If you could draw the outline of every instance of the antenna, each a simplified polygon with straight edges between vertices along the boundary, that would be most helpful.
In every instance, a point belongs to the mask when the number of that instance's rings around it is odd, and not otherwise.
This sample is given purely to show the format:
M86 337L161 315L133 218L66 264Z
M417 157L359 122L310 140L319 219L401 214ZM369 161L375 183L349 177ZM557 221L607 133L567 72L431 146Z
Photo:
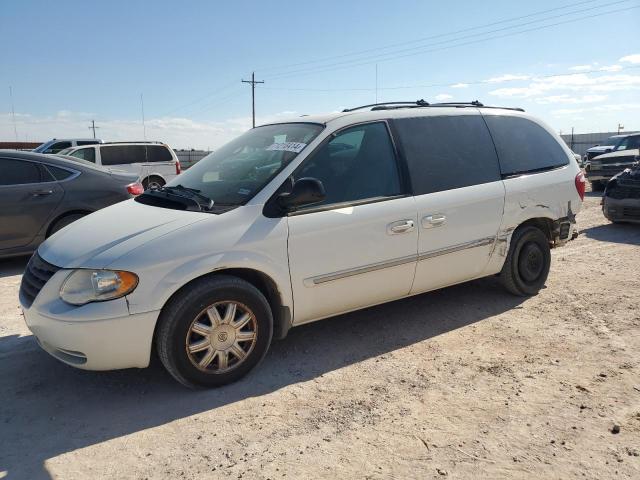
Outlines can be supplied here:
M146 130L145 119L144 106L143 95L141 92L140 96L141 106L142 117L143 131L143 135L145 142L146 140ZM95 134L94 137L95 139Z
M15 115L14 105L12 91L12 86L9 86L9 91L10 95L11 105L12 120L14 129L14 133L16 142L18 142L18 137L16 124Z

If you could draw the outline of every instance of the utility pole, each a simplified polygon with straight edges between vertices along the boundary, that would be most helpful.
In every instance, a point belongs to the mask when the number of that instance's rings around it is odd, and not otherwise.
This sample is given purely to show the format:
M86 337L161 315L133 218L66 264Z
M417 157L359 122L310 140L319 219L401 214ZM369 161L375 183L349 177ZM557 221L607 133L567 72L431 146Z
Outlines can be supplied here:
M624 130L624 125L620 123L618 123L618 132L616 133L620 134L621 131Z
M574 127L571 127L571 146L570 148L573 152L574 146Z
M263 81L256 81L255 78L255 72L252 72L252 76L250 81L248 80L242 80L241 79L242 83L247 83L251 84L252 92L252 128L255 128L255 85L261 83L266 83Z
M101 127L96 127L95 125L95 121L93 120L91 120L91 124L93 124L87 128L94 130L93 131L93 137L95 140L96 136L96 129L98 129Z

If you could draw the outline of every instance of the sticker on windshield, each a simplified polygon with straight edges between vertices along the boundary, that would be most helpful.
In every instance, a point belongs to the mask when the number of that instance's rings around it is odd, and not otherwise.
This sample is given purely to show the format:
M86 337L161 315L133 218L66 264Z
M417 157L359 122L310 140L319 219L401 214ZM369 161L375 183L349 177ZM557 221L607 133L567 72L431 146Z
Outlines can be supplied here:
M274 143L265 149L268 151L285 151L297 153L301 151L306 147L307 143L291 142L285 142L281 143Z
M238 194L243 195L249 195L251 192L251 190L243 188L241 188L238 192Z

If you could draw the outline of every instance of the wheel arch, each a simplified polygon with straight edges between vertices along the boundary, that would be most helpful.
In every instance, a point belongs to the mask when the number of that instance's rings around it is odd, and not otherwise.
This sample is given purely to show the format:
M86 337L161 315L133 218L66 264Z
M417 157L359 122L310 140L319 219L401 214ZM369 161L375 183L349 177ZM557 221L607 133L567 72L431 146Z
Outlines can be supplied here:
M264 295L268 302L272 312L274 324L273 335L273 339L281 339L285 337L292 325L292 313L289 307L284 304L281 293L272 277L257 269L245 267L229 267L227 268L221 268L205 274L195 277L183 285L178 289L167 299L162 308L163 311L173 299L187 289L194 283L203 279L223 275L227 275L242 279L255 287ZM158 327L157 323L154 332L154 338Z
M553 240L554 222L551 218L545 217L533 217L535 218L530 218L522 222L518 225L514 231L528 226L532 226L537 228L541 230L545 235L550 242L554 241Z
M69 210L62 213L54 217L49 223L46 228L45 234L45 238L47 238L51 235L51 231L57 222L64 218L68 216L75 215L88 215L94 212L87 209L72 209L74 210Z

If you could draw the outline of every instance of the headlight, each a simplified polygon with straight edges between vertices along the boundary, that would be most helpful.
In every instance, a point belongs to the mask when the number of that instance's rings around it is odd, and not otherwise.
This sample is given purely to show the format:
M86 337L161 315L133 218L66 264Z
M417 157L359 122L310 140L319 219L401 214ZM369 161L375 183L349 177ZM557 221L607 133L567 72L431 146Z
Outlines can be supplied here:
M63 301L73 305L83 305L92 302L104 301L118 298L128 294L134 290L138 283L138 277L134 273L123 271L99 270L93 270L79 269L72 272L65 280L60 290L60 296Z

